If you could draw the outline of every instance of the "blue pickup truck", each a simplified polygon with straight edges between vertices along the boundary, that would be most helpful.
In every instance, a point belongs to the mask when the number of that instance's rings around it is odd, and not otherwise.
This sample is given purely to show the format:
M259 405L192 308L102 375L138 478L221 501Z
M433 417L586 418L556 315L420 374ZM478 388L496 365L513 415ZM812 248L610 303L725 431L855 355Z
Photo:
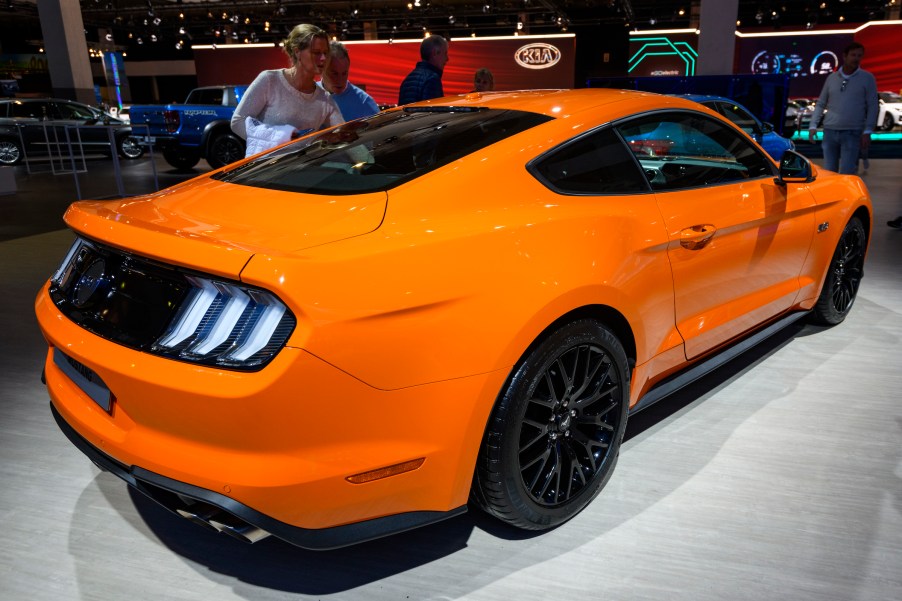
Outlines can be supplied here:
M166 162L179 169L191 169L203 158L215 169L245 157L245 142L230 130L230 121L236 107L248 86L225 85L202 87L192 90L183 104L131 106L130 118L132 125L147 125L149 129L147 143L153 144L161 150Z

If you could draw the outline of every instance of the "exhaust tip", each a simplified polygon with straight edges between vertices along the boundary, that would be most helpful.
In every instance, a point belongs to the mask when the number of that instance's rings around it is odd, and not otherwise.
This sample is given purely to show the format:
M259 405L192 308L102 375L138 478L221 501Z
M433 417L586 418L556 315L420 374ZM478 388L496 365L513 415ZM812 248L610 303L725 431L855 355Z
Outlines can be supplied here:
M220 532L245 543L252 544L269 537L270 533L258 527L236 520L234 524L222 522L216 519L211 519L209 524ZM231 518L234 516L225 516Z
M182 517L198 525L215 532L219 530L209 522L209 519L219 512L215 510L210 510L199 512L195 512L188 509L178 508L175 512Z

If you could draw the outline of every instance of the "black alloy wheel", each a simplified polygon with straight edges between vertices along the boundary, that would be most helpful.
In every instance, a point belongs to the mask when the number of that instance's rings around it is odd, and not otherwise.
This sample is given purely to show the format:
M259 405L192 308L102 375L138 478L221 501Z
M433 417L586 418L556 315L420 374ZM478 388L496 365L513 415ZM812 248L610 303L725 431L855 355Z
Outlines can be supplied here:
M0 165L7 165L9 166L17 164L23 159L23 152L19 142L13 139L7 138L0 138Z
M172 166L179 170L187 170L193 168L199 162L200 158L199 152L195 150L190 150L180 147L166 148L163 152L164 159Z
M219 135L211 142L207 158L207 160L211 167L215 169L222 167L245 157L245 143L238 137L231 133Z
M843 321L851 309L856 297L863 274L863 267L867 242L867 238L864 226L858 217L852 217L843 231L827 271L822 290L814 310L813 318L818 323L826 325L835 325Z
M534 530L551 528L573 517L596 496L612 474L626 425L629 399L629 379L626 355L621 344L611 331L596 320L582 319L565 325L539 343L519 365L496 406L487 428L477 465L473 497L486 511L517 527Z
M887 112L884 117L883 124L883 129L887 131L891 131L895 125L895 121L893 116L891 113Z

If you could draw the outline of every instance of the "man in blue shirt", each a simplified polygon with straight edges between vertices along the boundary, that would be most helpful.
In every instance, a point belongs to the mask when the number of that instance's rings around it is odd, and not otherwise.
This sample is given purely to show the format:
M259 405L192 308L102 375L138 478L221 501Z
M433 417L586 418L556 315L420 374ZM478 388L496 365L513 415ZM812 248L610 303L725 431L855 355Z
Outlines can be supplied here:
M379 112L379 107L371 96L348 80L349 75L350 59L346 48L341 42L334 41L330 42L330 61L323 75L323 87L331 93L331 97L338 106L343 118L348 121L372 115Z
M448 42L441 35L431 35L422 41L420 47L421 59L403 81L400 87L398 104L402 105L410 103L444 96L441 79L444 67L449 60L448 53Z

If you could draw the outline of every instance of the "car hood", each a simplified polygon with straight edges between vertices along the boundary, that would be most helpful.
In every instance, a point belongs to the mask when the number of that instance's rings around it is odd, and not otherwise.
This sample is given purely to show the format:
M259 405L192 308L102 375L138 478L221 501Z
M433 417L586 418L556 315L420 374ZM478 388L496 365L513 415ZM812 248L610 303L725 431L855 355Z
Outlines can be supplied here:
M151 195L108 201L83 201L72 204L65 215L66 223L81 235L154 259L235 278L255 253L265 253L270 256L289 255L308 248L368 233L378 228L384 216L387 200L386 192L344 196L328 196L269 190L200 178Z

